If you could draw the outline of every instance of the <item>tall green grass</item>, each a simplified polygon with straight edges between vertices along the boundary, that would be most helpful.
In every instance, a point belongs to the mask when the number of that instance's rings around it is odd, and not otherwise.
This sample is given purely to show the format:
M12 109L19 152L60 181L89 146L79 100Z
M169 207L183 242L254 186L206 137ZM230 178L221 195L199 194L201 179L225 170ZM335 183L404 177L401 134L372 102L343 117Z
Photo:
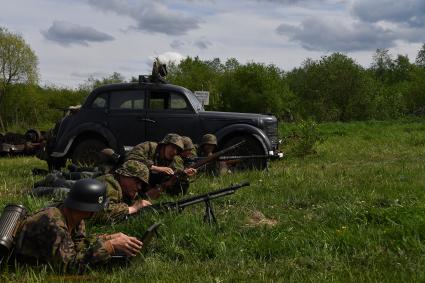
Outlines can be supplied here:
M325 141L317 147L317 154L299 158L293 157L272 163L268 171L261 172L255 171L227 175L221 178L200 177L191 186L190 194L197 194L220 188L246 179L251 181L251 186L240 189L236 194L213 201L218 226L210 227L202 221L204 205L195 205L178 214L163 214L147 213L136 219L114 226L89 226L92 233L121 231L139 237L153 221L161 221L160 237L152 242L143 253L126 266L110 266L90 271L82 277L63 277L43 267L20 267L16 270L6 270L1 273L1 281L58 282L82 280L104 282L231 282L341 281L358 282L378 281L382 282L423 281L425 262L425 149L421 141L425 139L425 119L384 122L333 123L319 125L319 130ZM35 200L25 195L25 190L37 179L31 176L30 168L46 166L35 158L21 157L0 160L0 203L2 207L9 202L21 202L34 210L48 203L48 199ZM280 132L283 136L289 129L283 125Z

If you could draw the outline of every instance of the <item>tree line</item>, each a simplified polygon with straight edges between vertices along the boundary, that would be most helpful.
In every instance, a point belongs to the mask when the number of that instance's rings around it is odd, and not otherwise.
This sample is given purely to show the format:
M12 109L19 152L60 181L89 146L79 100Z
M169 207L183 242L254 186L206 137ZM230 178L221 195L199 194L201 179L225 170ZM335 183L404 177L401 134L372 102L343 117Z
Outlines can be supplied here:
M218 58L211 60L188 57L178 63L169 63L167 80L174 84L183 86L191 90L204 90L210 92L210 105L205 107L209 110L249 112L274 114L280 119L288 121L311 119L319 122L326 121L346 121L376 119L380 120L397 118L414 113L425 114L425 43L417 53L416 61L411 63L406 55L391 56L388 49L378 49L373 56L371 66L365 68L343 53L335 53L322 57L318 60L306 59L301 66L286 72L274 65L251 62L242 64L233 58L223 62ZM62 110L71 105L81 104L92 89L103 84L126 81L124 77L117 72L103 78L89 78L76 89L70 89L54 87L43 87L38 84L37 56L21 36L0 27L0 131L4 132L11 127L49 127L62 116ZM136 81L135 76L128 81Z

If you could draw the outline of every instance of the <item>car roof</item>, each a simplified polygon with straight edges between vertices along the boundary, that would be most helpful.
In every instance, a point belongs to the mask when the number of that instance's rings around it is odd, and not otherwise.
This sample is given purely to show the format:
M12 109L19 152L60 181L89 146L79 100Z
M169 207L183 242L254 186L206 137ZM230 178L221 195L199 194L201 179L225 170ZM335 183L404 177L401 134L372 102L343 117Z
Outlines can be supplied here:
M179 92L184 92L187 90L183 87L166 83L157 83L145 82L143 83L134 82L130 83L121 83L109 84L101 86L93 90L91 94L90 95L110 90L132 89L147 88L161 89L172 90Z
M87 107L87 105L90 105L97 96L100 93L117 90L124 90L149 89L163 90L174 91L180 93L184 93L188 90L183 87L171 84L165 83L160 83L144 82L140 83L136 82L129 83L119 83L109 84L98 87L91 92L87 97L82 107Z

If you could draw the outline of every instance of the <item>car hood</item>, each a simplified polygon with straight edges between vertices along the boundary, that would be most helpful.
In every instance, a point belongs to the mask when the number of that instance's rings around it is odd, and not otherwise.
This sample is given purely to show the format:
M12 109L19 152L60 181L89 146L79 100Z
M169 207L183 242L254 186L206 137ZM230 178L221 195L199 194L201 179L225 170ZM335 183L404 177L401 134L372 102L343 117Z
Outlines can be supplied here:
M257 124L258 122L266 120L274 121L277 119L273 115L269 115L250 113L229 112L209 111L202 111L198 113L201 119L207 118L210 120L211 119L224 120L231 120L234 122L238 121L243 122L247 122L249 121Z

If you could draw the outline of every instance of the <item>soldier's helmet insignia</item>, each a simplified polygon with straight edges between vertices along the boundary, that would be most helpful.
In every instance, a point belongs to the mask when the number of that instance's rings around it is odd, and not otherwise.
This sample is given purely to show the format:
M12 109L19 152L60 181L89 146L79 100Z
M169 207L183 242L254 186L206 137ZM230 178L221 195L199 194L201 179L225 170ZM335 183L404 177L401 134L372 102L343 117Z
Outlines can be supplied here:
M103 198L104 200L103 196L101 196L98 198L98 202L99 204L103 203Z

